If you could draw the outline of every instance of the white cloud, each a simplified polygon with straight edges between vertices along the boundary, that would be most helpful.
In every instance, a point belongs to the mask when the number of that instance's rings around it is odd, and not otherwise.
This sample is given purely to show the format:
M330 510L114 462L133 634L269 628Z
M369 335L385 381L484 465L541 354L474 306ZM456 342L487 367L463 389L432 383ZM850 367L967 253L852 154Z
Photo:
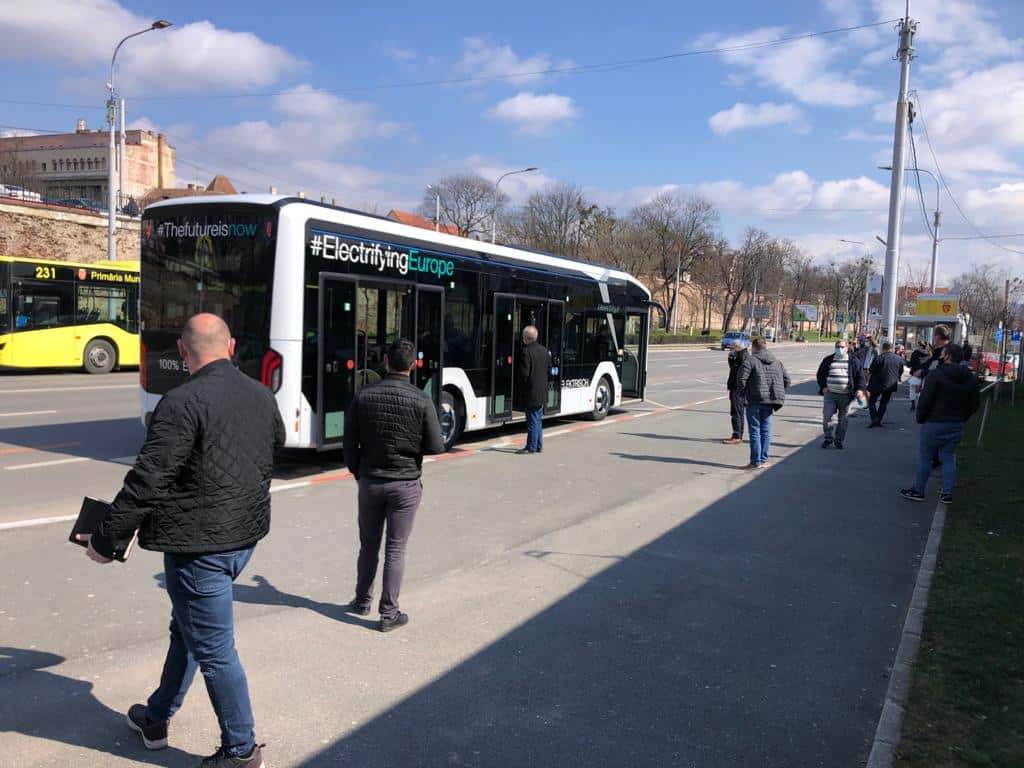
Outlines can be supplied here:
M468 37L463 40L463 56L455 71L467 77L498 79L520 87L529 83L535 83L544 78L540 73L556 67L568 66L571 62L562 60L556 64L545 53L523 58L516 54L509 45L500 46L482 37Z
M720 136L739 130L750 128L777 125L791 125L796 132L805 132L809 130L804 121L804 116L794 104L778 104L769 102L753 105L740 102L728 109L718 112L709 118L708 123L712 130Z
M726 63L751 71L763 85L770 86L790 95L802 103L844 107L858 106L873 101L879 96L874 89L858 84L851 77L832 68L843 49L831 41L819 37L800 40L780 46L735 51L719 54ZM788 34L784 28L775 27L757 29L745 34L730 36L706 35L697 42L698 47L732 47L779 38Z
M569 97L552 93L540 95L529 92L522 92L497 104L487 112L490 117L517 125L522 134L541 135L556 124L573 120L578 115L578 110L573 100Z
M266 42L251 33L220 29L207 20L149 33L126 43L118 55L117 86L126 93L141 89L151 96L172 92L191 92L217 88L244 90L273 83L302 66L301 61L280 47ZM114 40L148 27L153 20L136 15L113 0L39 0L31 3L0 3L0 37L4 42L0 58L14 58L105 67L113 51Z
M157 132L159 129L158 125L147 117L143 116L127 122L127 130L142 130L146 131Z
M9 129L5 130L0 130L0 138L5 138L24 137L40 135L38 132L20 129Z
M383 46L384 53L398 63L405 64L415 61L418 57L418 52L414 49L400 46L394 43L388 43Z
M815 190L812 207L821 209L865 211L876 210L887 211L890 193L889 187L863 176L853 179L846 179L822 182Z
M893 136L881 132L875 133L871 133L859 128L849 129L842 137L843 141L851 141L873 143L891 143Z
M506 194L514 201L523 200L531 193L542 189L557 180L539 170L533 172L509 175L501 183L501 191ZM467 158L462 164L465 170L492 181L511 171L519 170L522 166L510 164L496 159L474 155Z
M972 189L967 192L965 200L969 215L976 224L995 234L1005 233L1011 230L1015 233L1024 231L1024 181L1014 183L1005 183L989 189ZM1014 242L1024 251L1024 237ZM1017 246L1009 241L1005 244Z

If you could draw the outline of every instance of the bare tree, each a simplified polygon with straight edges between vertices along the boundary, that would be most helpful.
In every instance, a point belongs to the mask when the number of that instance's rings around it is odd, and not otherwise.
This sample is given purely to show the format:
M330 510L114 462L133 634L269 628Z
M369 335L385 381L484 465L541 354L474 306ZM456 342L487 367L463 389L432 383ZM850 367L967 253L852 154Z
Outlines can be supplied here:
M542 190L532 193L520 211L504 220L502 226L505 240L528 247L577 259L591 234L595 214L599 206L585 199L580 188L570 184L552 184Z
M430 218L434 218L436 203L435 190L440 196L441 222L455 226L461 235L468 237L482 237L488 233L492 215L501 210L508 200L504 193L499 192L496 207L494 183L478 175L463 174L447 176L441 179L425 192L420 208L421 214Z
M954 280L954 292L959 294L961 312L967 315L973 332L981 336L984 344L992 335L999 322L1004 319L1006 308L1004 298L1004 291L1006 275L998 266L990 265L976 265Z

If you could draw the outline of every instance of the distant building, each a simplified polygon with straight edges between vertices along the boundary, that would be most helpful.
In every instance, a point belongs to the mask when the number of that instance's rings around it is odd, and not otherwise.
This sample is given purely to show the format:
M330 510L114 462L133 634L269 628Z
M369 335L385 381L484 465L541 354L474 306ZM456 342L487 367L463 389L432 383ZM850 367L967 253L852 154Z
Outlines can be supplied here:
M431 230L435 230L435 223L429 219L416 214L393 209L387 214L387 218L403 224ZM446 234L458 236L460 234L458 228L452 225L441 224L438 231Z
M141 199L141 207L145 207L156 202L184 197L195 196L237 194L237 190L232 183L225 175L217 174L205 188L201 186L190 183L185 187L179 188L160 188L152 190Z
M0 183L12 183L39 193L45 198L54 199L80 198L92 201L105 208L108 197L108 157L109 133L105 130L89 130L84 120L79 120L75 132L69 133L0 138ZM125 188L122 192L122 200L140 200L155 188L175 187L175 151L163 134L145 130L126 130L125 135ZM118 143L121 137L118 131L115 136Z

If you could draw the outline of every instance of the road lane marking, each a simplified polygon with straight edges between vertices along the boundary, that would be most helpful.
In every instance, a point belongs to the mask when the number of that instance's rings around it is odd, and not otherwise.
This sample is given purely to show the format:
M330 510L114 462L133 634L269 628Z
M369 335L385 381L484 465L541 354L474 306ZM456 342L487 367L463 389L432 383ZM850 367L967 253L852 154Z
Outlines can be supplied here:
M38 411L13 412L7 413L0 413L0 417L9 417L32 416L39 415L56 414L57 410L42 410Z
M39 462L27 464L9 466L2 468L7 471L27 469L39 468L72 463L84 462L94 460L88 457L74 457L63 459Z
M42 452L54 449L80 446L80 442L68 442L35 447L24 447L0 449L0 456L36 452Z
M107 459L105 461L131 466L135 463L137 456L131 455L117 458Z
M0 523L0 531L37 526L61 522L73 521L79 517L76 513L71 515L58 516L23 520L4 523Z
M689 367L689 364L674 364L667 367L672 368L685 367Z
M129 389L139 389L138 384L132 385L115 385L95 386L73 387L49 388L23 389L0 389L0 395L5 394L32 394L44 392L66 392L87 391L106 390Z

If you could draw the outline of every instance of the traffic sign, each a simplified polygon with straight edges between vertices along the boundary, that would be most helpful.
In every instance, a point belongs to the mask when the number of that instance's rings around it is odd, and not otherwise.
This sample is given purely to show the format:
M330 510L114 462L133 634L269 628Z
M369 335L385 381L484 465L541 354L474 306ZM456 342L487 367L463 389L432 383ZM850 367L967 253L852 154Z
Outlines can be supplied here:
M1003 328L997 328L994 335L994 340L997 342L1002 342L1003 338Z
M836 324L841 325L845 325L845 315L841 312L837 312L835 319Z
M1014 343L1020 343L1021 341L1022 333L1021 329L1013 329L1011 332L1011 341Z

